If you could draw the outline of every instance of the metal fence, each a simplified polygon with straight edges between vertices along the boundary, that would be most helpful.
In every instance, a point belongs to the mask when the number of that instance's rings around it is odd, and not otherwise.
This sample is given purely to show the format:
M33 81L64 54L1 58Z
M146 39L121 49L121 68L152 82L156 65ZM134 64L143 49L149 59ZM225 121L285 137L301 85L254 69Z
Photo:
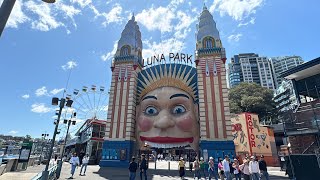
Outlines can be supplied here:
M312 154L308 155L299 154L301 155L291 155L291 159L295 176L297 180L307 180L318 179L320 176L319 155L315 154L317 155Z
M52 180L57 178L56 177L57 165L55 165L51 167L47 170L49 171L48 180ZM42 180L42 175L43 171L39 173L37 175L31 179L32 180Z

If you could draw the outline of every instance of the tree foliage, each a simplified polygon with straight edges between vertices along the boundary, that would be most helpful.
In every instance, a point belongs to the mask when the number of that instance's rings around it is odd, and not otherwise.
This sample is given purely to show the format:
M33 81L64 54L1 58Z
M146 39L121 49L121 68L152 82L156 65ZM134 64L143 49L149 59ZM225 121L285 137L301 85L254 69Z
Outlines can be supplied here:
M265 120L269 118L274 119L272 118L276 116L277 112L276 108L276 104L273 100L273 91L267 88L262 87L259 85L255 83L246 83L244 82L230 89L229 95L230 105L230 112L233 113L249 112L258 114L261 121Z

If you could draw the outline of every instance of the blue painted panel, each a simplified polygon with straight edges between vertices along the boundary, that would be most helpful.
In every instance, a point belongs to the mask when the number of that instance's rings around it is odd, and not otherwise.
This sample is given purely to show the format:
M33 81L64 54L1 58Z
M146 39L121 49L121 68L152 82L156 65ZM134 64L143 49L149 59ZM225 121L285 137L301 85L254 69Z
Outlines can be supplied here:
M102 154L102 158L99 164L100 166L105 167L128 167L128 164L133 153L134 147L134 142L132 141L104 141L103 145Z

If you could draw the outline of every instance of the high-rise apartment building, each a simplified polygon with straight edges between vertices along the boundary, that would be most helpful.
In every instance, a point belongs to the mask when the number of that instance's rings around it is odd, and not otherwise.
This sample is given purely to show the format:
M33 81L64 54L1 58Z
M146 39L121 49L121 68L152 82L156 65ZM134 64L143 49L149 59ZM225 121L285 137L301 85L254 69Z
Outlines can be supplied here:
M282 77L281 79L281 73L287 70L297 66L303 63L305 63L304 62L300 56L285 56L281 57L276 57L270 58L270 60L272 67L273 74L274 80L275 85L276 89L280 86L283 79Z
M247 54L243 54L235 55L232 59L231 57L231 62L229 65L229 81L230 87L233 87L237 85L241 82L253 82L258 84L269 89L270 89L274 90L275 88L273 80L273 77L271 69L271 65L267 58L268 57L259 57L259 55L254 53L245 53Z

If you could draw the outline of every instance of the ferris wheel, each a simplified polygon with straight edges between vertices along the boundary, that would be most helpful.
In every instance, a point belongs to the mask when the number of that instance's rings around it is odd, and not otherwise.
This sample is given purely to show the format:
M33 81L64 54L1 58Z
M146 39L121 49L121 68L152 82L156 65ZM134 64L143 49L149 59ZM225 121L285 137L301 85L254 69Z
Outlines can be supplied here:
M73 102L72 107L66 109L64 113L63 114L64 118L71 118L76 121L76 125L72 127L72 129L71 133L77 130L89 119L105 120L107 119L108 103L108 99L109 95L108 93L103 86L98 87L94 85L93 84L90 88L86 86L83 86L81 90L77 89L73 90L72 94L68 94L66 95L66 99L70 99L74 101Z

